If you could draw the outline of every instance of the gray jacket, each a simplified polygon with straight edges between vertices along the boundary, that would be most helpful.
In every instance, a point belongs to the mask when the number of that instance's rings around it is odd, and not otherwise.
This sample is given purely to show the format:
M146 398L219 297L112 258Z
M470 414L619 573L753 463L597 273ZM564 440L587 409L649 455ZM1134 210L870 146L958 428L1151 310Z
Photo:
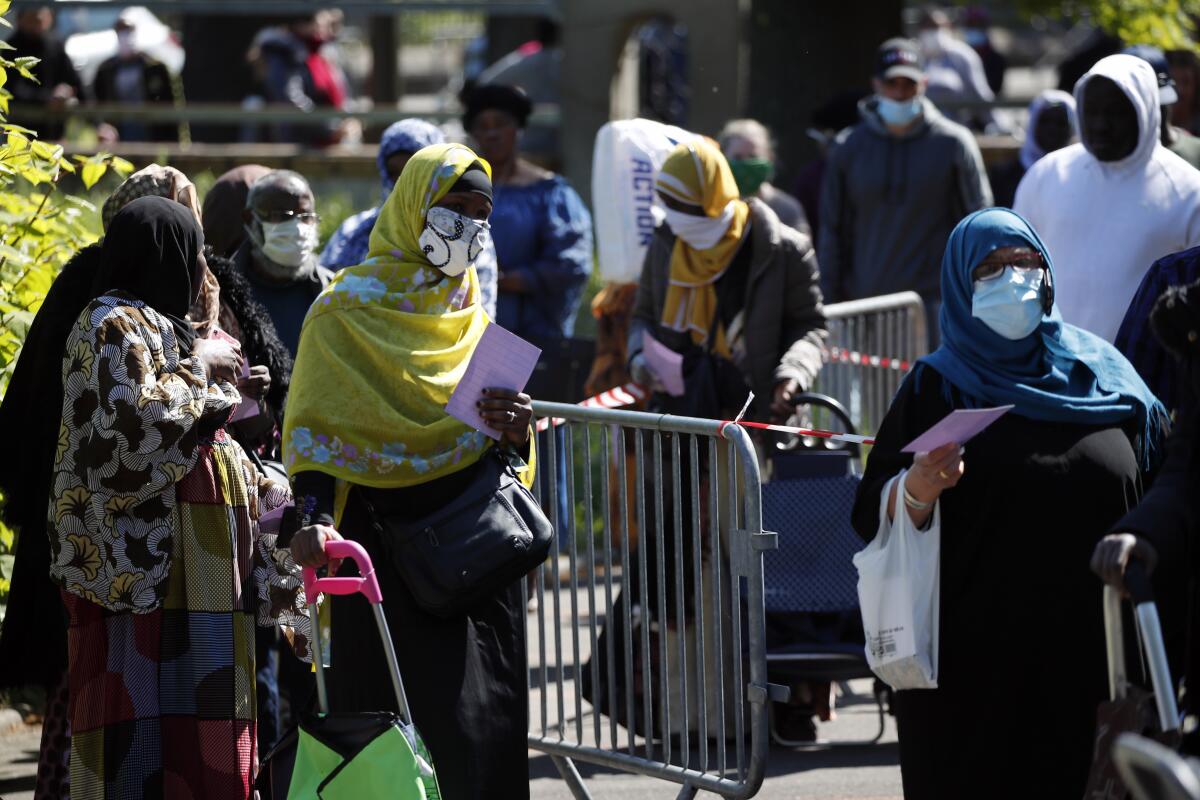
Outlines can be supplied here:
M765 419L777 382L794 377L803 391L810 388L822 365L822 347L827 335L815 252L809 238L784 225L763 202L751 198L749 245L751 253L744 308L746 360L742 368L756 397L751 418ZM681 353L691 344L690 335L660 326L666 296L670 259L675 238L666 225L660 225L648 247L629 333L628 350L630 359L642 351L642 334L649 329L654 338Z
M966 128L947 119L925 98L923 119L900 137L889 132L877 113L877 99L870 98L859 103L862 122L844 131L830 154L822 188L820 222L822 288L827 302L836 302L914 289L926 298L940 298L940 266L949 233L964 215L992 204L992 196L981 154L973 136Z

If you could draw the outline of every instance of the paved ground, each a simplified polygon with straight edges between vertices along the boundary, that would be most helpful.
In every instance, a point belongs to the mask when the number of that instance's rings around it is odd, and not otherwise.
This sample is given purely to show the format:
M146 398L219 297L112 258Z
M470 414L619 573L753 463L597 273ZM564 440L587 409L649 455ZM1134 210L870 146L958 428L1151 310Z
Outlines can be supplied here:
M901 794L894 720L888 718L886 735L880 744L862 747L800 751L777 747L770 751L767 778L759 796L784 800L899 800ZM0 731L0 800L31 800L39 736L37 727L23 726L6 734ZM678 785L581 763L578 767L595 800L646 800L676 797ZM878 722L868 680L851 683L852 695L839 700L838 719L819 728L822 738L845 741L867 739L874 735ZM564 591L558 627L551 624L552 613L546 613L548 675L575 674L567 595ZM531 793L533 800L570 800L571 795L548 756L536 752L530 753ZM540 672L536 617L530 616L530 665L535 681ZM576 608L582 624L581 649L577 663L585 663L589 642L586 607L582 597ZM564 710L569 721L575 709L574 681L564 681ZM562 637L564 661L561 670L554 667L554 633ZM551 730L557 720L557 690L549 693L548 712ZM531 716L540 722L541 697L536 688L531 694ZM585 738L593 720L587 715L584 722ZM590 713L587 704L582 705L585 715Z
M37 754L40 740L40 726L24 726L0 734L0 798L7 800L31 800L33 796L34 778L36 771Z
M860 800L898 800L901 796L893 720L889 720L884 743L873 747L811 752L801 752L775 748L770 752L769 775L759 797L783 800L830 800L845 798ZM33 726L0 736L0 798L7 800L31 800L40 731ZM675 797L677 788L658 780L615 773L581 764L580 769L595 800L656 800ZM530 763L532 800L570 800L571 796L548 757L532 752ZM841 709L838 721L822 726L822 733L834 739L864 737L873 733L875 721L872 707L864 704ZM855 685L865 691L870 687Z
M889 717L885 736L881 743L873 746L804 751L772 747L768 764L768 776L758 796L782 800L901 800L901 793L894 720ZM677 786L658 780L618 773L580 763L579 768L595 800L656 800L676 797ZM839 708L837 721L821 725L821 736L837 742L872 737L877 727L877 716L869 696L870 681L852 683L852 688L862 696L849 700L853 704ZM571 795L549 758L534 752L531 756L531 793L533 800L569 800ZM715 797L703 793L698 797Z

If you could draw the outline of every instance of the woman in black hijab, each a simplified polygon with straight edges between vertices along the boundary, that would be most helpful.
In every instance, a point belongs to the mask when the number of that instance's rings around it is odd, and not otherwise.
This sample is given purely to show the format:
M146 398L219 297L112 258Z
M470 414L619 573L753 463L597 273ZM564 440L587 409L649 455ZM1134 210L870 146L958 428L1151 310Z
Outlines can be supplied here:
M61 678L66 668L66 624L58 588L48 579L49 543L46 534L46 508L51 489L51 478L62 411L62 363L65 343L82 310L103 290L95 288L102 274L103 248L99 243L82 248L63 268L53 282L28 331L0 409L0 422L9 433L12 452L22 456L0 460L0 492L4 494L3 519L18 532L8 609L0 635L0 690L41 685L47 692L47 710L38 780L39 795L59 796L65 779L64 752L69 731L64 730L66 690Z
M190 354L195 337L192 327L184 318L200 290L207 268L202 254L203 234L192 216L179 204L156 197L142 197L128 204L113 219L106 233L100 269L94 283L97 296L119 291L138 299L168 319L176 334L180 357L185 358Z
M239 397L232 384L241 368L240 351L223 339L196 339L184 318L208 271L201 250L203 238L195 218L178 204L154 196L133 201L113 218L104 243L96 292L68 336L63 357L63 400L49 504L50 572L67 611L71 741L72 756L70 780L72 797L172 796L183 785L199 797L250 798L254 763L255 713L252 683L232 678L254 674L254 615L275 617L286 623L301 655L307 655L298 569L267 550L273 543L259 534L254 518L275 503L248 465L244 453L222 427ZM268 613L255 597L274 600Z

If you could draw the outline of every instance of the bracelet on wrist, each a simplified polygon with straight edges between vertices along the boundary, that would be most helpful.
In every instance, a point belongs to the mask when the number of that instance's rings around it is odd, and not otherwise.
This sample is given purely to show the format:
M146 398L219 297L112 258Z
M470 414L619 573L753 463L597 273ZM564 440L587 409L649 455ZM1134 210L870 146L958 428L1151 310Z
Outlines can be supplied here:
M914 510L919 511L923 511L928 509L932 506L934 501L926 502L922 502L909 492L906 485L903 491L904 501L905 505Z

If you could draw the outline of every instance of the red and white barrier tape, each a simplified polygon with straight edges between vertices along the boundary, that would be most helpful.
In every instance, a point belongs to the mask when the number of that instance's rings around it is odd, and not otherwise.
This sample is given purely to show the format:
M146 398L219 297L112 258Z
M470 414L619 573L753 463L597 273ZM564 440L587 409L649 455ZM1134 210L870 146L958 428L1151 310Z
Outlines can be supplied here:
M869 366L906 372L911 368L911 362L901 359L868 354L836 347L831 347L824 354L827 362Z
M733 421L724 421L724 425L739 425L747 427L786 433L802 436L812 437L863 445L873 445L876 441L870 437L855 434L839 433L813 429L753 422L743 420Z
M622 408L634 404L648 396L646 390L637 383L630 382L621 386L615 387L582 401L577 405L584 407L612 409ZM544 418L537 421L537 431L544 431L552 424L557 427L566 421L561 418Z
M738 420L723 421L724 425L739 424L748 427L857 444L874 445L874 438L859 435L744 421L739 414ZM631 382L606 391L585 400L577 405L584 407L615 409L634 404L647 396L646 390L638 384ZM558 427L566 421L562 418L542 418L537 421L537 431L545 431L552 425Z

